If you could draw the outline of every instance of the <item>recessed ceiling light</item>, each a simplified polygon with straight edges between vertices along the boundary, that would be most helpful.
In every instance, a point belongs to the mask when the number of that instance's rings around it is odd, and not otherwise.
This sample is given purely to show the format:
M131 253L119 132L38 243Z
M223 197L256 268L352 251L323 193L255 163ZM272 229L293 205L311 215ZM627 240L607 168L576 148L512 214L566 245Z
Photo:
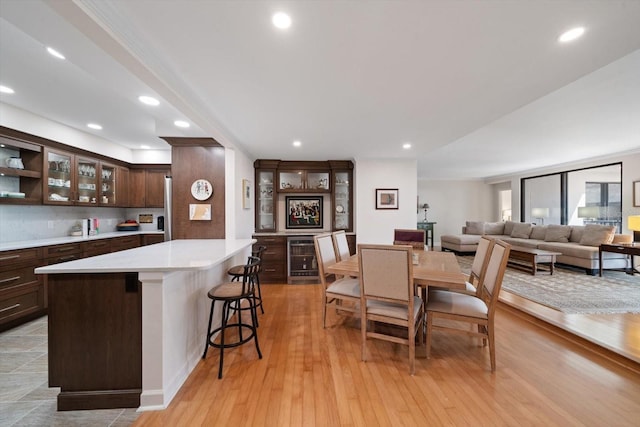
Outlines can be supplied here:
M289 15L283 12L276 12L272 17L272 22L275 27L282 29L286 29L290 27L291 25L291 19Z
M190 126L191 125L187 122L182 120L176 120L175 122L174 120L174 125L178 127L185 128L189 128Z
M139 99L139 101L147 105L155 106L159 105L159 101L155 98L148 96L141 96L137 99Z
M586 28L582 27L577 27L572 29L561 34L559 38L558 39L559 42L567 42L572 41L580 37L584 34Z
M0 85L0 91L1 93L12 94L14 93L14 90L12 88L2 85Z
M410 149L412 145L410 144L412 143L404 143L402 147L404 148L402 149Z
M293 146L296 147L300 147L301 145L301 141L297 140L293 142Z
M56 50L50 47L47 47L47 51L53 56L60 59L66 59L64 58L66 57Z
M88 123L87 126L88 127L92 129L99 130L103 129L102 128L102 126L98 124L94 123Z
M151 147L147 145L140 145L140 148L143 149L150 149Z

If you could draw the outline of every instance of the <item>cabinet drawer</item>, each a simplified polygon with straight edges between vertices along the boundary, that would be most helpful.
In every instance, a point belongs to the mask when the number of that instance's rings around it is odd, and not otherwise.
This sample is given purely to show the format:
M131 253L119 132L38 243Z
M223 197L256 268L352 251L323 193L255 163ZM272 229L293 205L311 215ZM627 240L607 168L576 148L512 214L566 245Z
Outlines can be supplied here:
M28 283L38 282L38 278L34 272L35 266L28 266L20 268L6 271L0 271L0 290L4 290Z
M53 256L45 260L45 264L48 265L71 261L83 258L83 254L80 252L78 253L74 253L62 254L57 256Z
M40 258L42 257L42 248L38 247L34 248L31 248L7 251L0 252L0 272L13 269L28 264L34 265L40 262Z
M44 297L43 286L38 283L31 285L22 285L10 291L0 291L0 324L8 322L38 311L44 309Z
M88 257L105 254L111 252L111 246L110 239L104 239L102 240L92 241L83 243L83 256Z
M77 259L82 251L82 245L79 243L72 243L68 244L65 244L45 247L45 258L55 258L63 256L73 255L77 255L76 257Z
M262 271L260 274L260 283L286 283L286 266L283 262L273 263L274 264L267 263L263 263L262 267Z
M127 236L115 238L111 240L112 248L112 252L114 252L134 248L140 247L140 238L137 234L132 236Z

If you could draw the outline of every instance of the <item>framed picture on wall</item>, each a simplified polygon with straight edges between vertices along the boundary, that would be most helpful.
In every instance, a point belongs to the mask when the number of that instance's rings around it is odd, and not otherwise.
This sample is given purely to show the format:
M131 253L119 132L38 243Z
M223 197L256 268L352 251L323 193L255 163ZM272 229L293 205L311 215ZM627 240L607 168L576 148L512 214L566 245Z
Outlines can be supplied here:
M251 203L251 181L247 179L243 179L242 182L242 205L243 209L250 209Z
M376 209L398 209L398 189L376 189Z
M637 181L633 182L633 206L636 207L640 207L640 181Z
M308 229L323 228L323 196L286 196L285 203L287 215L286 220L286 229Z

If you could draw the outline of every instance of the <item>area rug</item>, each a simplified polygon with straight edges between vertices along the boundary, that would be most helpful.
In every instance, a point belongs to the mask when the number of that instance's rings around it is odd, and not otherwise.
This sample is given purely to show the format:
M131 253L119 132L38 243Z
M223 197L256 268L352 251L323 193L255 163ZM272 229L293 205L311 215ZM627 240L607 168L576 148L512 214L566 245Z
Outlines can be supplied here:
M631 276L620 271L604 271L603 277L586 275L584 270L556 267L553 275L549 275L547 271L543 271L534 276L529 273L508 266L501 289L548 307L570 314L603 314L626 313L640 313L640 275ZM469 273L474 256L457 256L463 272Z

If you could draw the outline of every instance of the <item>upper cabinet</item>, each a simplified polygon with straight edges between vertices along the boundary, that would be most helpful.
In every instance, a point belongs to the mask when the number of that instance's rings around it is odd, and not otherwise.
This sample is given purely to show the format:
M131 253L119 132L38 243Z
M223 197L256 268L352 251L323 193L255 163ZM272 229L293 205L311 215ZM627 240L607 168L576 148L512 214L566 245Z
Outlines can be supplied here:
M292 192L296 193L305 192L330 192L330 174L329 170L317 170L300 169L296 170L278 170L278 192Z
M42 189L41 185L42 173L42 146L24 141L0 136L0 204L40 204L42 199Z
M156 207L160 208L164 207L164 184L165 176L170 175L170 168L168 166L158 169L142 169L134 168L130 169L128 178L129 182L129 207L144 207L149 208Z
M255 171L255 201L255 226L256 232L276 232L278 223L278 194L292 194L325 193L329 195L331 214L325 217L331 220L331 230L353 231L353 163L349 161L296 161L258 160L254 163Z
M331 168L333 188L332 193L332 215L333 221L332 226L333 230L338 230L353 231L354 226L353 221L353 163L350 161L329 161Z

